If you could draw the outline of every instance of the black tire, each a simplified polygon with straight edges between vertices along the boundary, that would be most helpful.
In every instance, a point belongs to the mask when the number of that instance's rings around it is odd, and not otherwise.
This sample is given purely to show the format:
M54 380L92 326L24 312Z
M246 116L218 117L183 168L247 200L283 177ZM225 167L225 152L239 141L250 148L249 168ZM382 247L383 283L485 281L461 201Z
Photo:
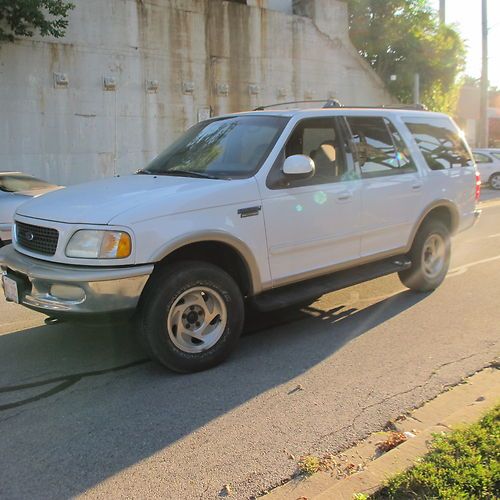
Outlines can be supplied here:
M420 292L427 292L436 289L443 281L448 271L450 261L451 249L450 231L445 224L438 220L429 220L423 224L418 231L413 243L412 247L408 255L412 263L411 268L398 273L401 281L405 286L412 290ZM435 273L430 273L426 264L426 258L429 254L427 245L437 238L444 244L442 260L436 263Z
M500 190L500 173L498 172L493 174L492 174L489 179L489 184L491 188L496 190Z
M144 289L139 305L137 319L139 338L152 358L171 370L182 373L196 372L210 368L224 361L235 348L243 328L244 318L244 306L241 291L231 276L217 266L199 261L183 261L156 269ZM200 352L186 352L173 342L178 338L176 333L169 330L167 323L172 307L179 304L179 297L190 290L198 288L211 290L225 305L225 327L221 326L222 334L215 344ZM195 338L192 342L198 342ZM196 350L197 344L193 344Z

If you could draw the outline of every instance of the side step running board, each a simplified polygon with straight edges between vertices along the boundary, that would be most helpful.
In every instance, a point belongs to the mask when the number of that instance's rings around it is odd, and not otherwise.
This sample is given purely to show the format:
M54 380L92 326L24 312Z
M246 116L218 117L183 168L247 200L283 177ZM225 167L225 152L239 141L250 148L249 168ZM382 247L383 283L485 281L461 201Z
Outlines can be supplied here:
M261 311L269 311L286 307L309 300L313 300L327 293L338 290L387 275L407 269L411 266L411 262L406 256L400 256L333 273L328 275L289 285L267 291L253 298L253 302L257 309Z

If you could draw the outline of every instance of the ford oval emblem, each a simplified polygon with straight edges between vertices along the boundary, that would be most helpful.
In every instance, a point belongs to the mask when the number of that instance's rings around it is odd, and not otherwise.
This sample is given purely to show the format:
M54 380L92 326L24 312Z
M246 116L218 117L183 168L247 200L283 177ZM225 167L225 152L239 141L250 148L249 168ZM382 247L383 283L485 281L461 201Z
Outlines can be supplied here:
M33 241L34 237L33 233L29 232L26 232L25 234L25 238L29 241Z

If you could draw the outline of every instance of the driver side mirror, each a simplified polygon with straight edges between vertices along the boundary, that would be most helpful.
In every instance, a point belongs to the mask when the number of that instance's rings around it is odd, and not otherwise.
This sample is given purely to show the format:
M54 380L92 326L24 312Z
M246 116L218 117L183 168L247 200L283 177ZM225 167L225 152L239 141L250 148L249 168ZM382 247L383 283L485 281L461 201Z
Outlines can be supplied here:
M285 159L282 171L287 176L293 177L293 179L305 179L309 178L313 176L315 172L315 165L313 160L308 156L298 154L300 155L293 155Z

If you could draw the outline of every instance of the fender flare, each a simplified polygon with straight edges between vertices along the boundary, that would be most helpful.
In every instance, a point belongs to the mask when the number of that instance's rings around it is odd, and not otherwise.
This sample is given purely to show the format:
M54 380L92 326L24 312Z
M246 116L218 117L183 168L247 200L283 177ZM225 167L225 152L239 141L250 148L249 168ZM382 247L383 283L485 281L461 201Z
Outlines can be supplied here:
M455 203L447 199L442 199L433 202L428 205L422 212L417 222L414 226L412 230L406 247L406 251L410 250L417 232L421 226L423 222L427 217L432 210L443 207L449 210L451 218L451 226L450 230L451 234L454 234L458 228L460 219L459 212L458 208Z
M170 241L155 252L151 257L151 262L159 262L169 255L182 247L197 243L210 242L215 242L224 244L232 248L240 257L246 268L250 281L251 295L256 295L262 291L262 282L259 267L256 259L252 251L245 242L227 232L216 230L211 231L203 231L182 235Z

